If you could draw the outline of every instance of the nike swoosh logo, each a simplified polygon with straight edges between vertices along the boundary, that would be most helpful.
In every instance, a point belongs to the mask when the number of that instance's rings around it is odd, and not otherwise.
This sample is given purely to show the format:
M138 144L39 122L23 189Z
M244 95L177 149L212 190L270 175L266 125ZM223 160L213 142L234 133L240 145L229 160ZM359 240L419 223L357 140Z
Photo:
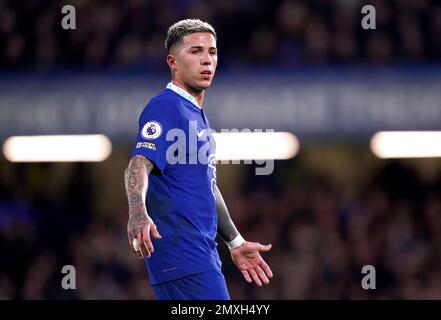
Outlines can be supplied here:
M204 133L204 130L201 131L197 133L197 134L200 139L203 135Z

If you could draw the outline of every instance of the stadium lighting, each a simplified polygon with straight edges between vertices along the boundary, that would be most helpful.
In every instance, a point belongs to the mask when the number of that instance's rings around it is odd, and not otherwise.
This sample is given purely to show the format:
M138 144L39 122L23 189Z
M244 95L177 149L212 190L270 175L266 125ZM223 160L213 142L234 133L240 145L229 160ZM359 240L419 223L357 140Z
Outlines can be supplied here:
M377 132L372 138L370 143L372 152L379 158L428 158L441 157L441 131L391 131L389 132Z
M296 136L287 132L223 132L219 133L212 133L216 142L216 160L252 160L289 159L295 156L299 149L299 142Z
M7 160L14 162L97 162L106 160L111 152L112 146L110 140L104 135L96 134L98 135L54 135L32 136L13 136L8 138L3 145L3 152Z

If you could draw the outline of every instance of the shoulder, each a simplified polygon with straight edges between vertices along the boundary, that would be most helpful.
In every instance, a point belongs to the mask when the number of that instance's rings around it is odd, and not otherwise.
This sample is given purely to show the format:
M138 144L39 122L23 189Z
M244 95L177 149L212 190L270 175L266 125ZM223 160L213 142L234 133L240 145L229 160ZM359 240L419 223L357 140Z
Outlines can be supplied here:
M179 115L179 106L180 102L178 98L169 90L164 90L152 98L149 102L145 107L143 112L159 112L163 114L170 114Z
M170 90L165 90L153 97L145 107L142 114L149 114L153 113L158 114L165 116L174 116L176 117L180 115L179 100L176 96L170 93Z

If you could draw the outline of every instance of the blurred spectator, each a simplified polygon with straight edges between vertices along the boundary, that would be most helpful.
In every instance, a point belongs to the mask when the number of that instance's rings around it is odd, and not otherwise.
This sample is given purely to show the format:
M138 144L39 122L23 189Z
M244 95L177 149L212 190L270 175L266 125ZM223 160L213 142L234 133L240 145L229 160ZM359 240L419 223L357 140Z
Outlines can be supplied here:
M239 64L250 65L263 63L290 68L305 63L361 62L382 63L399 59L409 62L441 58L440 22L441 8L435 5L435 1L423 0L389 1L376 0L369 3L375 7L377 30L362 30L360 23L362 18L361 9L364 2L343 0L323 1L282 0L278 1L215 1L208 3L200 0L186 1L169 0L148 2L136 0L126 1L73 1L77 16L76 30L62 30L61 25L61 6L53 2L26 0L17 2L9 0L0 5L0 41L5 44L0 51L0 68L29 67L35 69L47 69L72 66L85 68L108 67L128 68L139 67L154 67L165 62L163 43L167 27L177 20L188 17L197 17L212 22L218 30L221 59L223 67L233 67Z
M249 240L274 244L266 259L270 264L275 275L270 285L260 288L247 284L231 261L228 250L223 244L218 247L232 299L441 299L441 179L433 179L430 184L421 182L415 169L398 161L388 161L366 175L370 179L338 187L330 180L310 171L301 159L279 167L278 176L291 177L296 173L297 178L287 180L281 189L271 190L271 185L252 188L252 180L247 181L235 192L225 192L229 207L242 234ZM17 171L15 178L23 182L24 193L13 189L8 192L8 186L14 185L13 176L1 178L1 197L0 216L4 224L0 234L0 248L7 259L0 261L0 297L8 299L154 299L153 291L148 284L145 267L132 253L127 243L126 228L126 208L123 202L115 207L104 204L97 206L104 188L97 195L98 185L87 165L68 166L63 174L58 165L28 165ZM377 288L373 294L361 288L361 270L364 265L376 266ZM61 289L61 267L68 264L76 266L77 290L70 291ZM61 185L53 185L56 181L46 180L42 185L37 182L54 173L57 167ZM55 199L50 193L51 188L56 188Z
M326 163L320 173L308 166L306 157L275 164L277 174L258 178L246 170L238 170L244 181L241 185L226 189L225 195L229 209L241 233L249 240L274 244L266 259L275 274L270 285L260 288L247 284L231 261L228 250L222 244L218 246L232 299L441 299L441 173L430 181L422 181L414 168L404 162L378 160L373 166L356 171L357 166L345 165L360 160L358 156L337 164L344 169L334 170ZM171 0L89 1L80 0L72 1L77 10L77 30L61 30L61 8L53 3L32 0L0 2L0 68L23 68L42 69L64 67L158 68L165 64L164 35L168 26L178 19L194 16L210 20L218 28L221 63L228 67L263 64L293 68L304 63L364 62L379 63L438 60L441 56L441 7L430 0L372 1L377 13L377 31L364 31L360 27L362 1L341 0L217 1L212 2ZM121 179L123 170L118 161L111 159L98 168L111 171L111 182L92 164L0 164L0 299L153 299L153 292L148 283L145 267L130 251L126 236L127 210ZM361 289L361 268L368 264L375 265L377 274L377 290L373 293ZM68 291L61 288L61 267L68 264L76 267L77 291ZM128 156L116 150L120 160Z

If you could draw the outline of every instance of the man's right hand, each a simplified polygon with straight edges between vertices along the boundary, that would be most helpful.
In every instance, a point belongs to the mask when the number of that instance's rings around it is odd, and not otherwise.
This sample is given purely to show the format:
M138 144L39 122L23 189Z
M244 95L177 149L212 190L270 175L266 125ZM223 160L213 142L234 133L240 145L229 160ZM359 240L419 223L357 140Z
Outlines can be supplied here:
M150 257L154 250L150 237L151 233L154 238L159 240L161 237L156 228L156 226L147 213L145 203L145 198L148 186L148 176L155 166L146 158L142 156L136 156L131 159L127 168L125 171L125 184L129 205L129 218L127 228L129 244L130 248L135 252L139 259L143 259L144 256ZM134 241L136 238L138 246L134 248Z
M138 213L130 213L127 228L129 244L130 248L132 249L139 259L143 259L145 255L149 258L154 251L153 245L151 241L150 234L156 239L158 240L162 237L157 230L156 226L151 218L145 213L136 212ZM134 240L136 238L139 248L137 251L133 246Z

